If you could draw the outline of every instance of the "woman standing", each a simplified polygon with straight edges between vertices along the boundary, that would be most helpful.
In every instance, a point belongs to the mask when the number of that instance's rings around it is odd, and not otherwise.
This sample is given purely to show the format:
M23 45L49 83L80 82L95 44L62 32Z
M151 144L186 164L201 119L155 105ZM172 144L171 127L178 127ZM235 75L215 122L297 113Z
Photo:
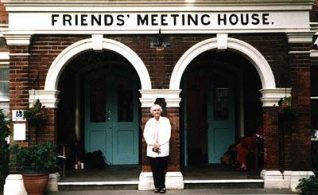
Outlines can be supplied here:
M169 119L161 116L162 110L161 106L157 104L153 105L150 110L153 117L148 120L145 126L144 131L144 137L147 144L147 151L146 155L149 157L150 163L152 170L155 188L154 193L166 193L165 182L165 177L167 170L168 165L169 147L169 143L171 135L171 125Z

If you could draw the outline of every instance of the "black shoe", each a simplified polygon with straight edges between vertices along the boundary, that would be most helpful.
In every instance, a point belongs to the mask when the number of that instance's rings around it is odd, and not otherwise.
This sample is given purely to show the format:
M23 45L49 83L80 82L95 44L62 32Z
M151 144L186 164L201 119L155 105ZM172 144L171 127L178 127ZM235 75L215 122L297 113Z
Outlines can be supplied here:
M159 191L159 193L166 193L166 188L161 188Z
M154 193L159 193L160 191L160 189L159 188L155 188L154 191Z

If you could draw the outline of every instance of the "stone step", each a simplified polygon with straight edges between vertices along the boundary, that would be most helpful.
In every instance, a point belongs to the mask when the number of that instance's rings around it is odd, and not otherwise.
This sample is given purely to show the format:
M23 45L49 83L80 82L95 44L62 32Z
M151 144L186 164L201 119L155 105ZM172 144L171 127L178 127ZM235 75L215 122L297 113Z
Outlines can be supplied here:
M58 182L58 187L59 191L72 191L91 190L112 190L127 189L125 190L134 189L134 190L138 189L138 182L140 181L84 181L86 182L83 181L79 182Z
M218 180L184 180L184 188L189 189L195 189L214 188L264 188L264 180L262 179L220 179Z
M138 190L138 181L85 181L77 182L73 181L71 182L58 182L58 187L59 191L67 191L102 190L125 190L123 189L130 190ZM217 188L264 188L264 180L260 179L222 179L218 180L184 180L184 189L196 189Z

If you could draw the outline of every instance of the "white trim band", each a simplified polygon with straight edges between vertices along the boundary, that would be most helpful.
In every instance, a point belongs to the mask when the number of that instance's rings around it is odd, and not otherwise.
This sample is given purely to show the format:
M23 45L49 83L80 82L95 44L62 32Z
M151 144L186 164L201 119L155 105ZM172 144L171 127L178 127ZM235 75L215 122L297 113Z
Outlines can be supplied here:
M9 56L30 56L30 54L28 53L10 53Z
M58 185L63 186L68 185L72 186L70 185L81 185L85 186L96 185L135 185L139 184L139 181L135 180L137 181L94 181L78 182L58 182Z
M289 51L288 54L309 54L312 52L308 51Z
M187 184L200 184L204 183L207 184L212 183L210 184L217 183L263 183L264 181L264 179L222 179L224 180L218 179L220 180L184 180L184 183Z

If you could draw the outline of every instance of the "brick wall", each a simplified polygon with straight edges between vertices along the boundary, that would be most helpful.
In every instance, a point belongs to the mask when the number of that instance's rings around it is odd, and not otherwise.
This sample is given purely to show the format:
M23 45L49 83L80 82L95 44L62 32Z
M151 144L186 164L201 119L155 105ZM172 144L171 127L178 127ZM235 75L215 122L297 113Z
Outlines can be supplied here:
M318 20L318 1L316 0L313 4L312 11L310 13L310 21L313 22L317 22Z
M3 4L1 2L0 5L0 24L7 24L8 22L8 13L7 13L5 8Z
M195 44L203 40L214 37L207 35L176 35L174 36L169 36L171 47L161 51L157 51L156 49L150 47L150 40L156 38L156 36L107 36L107 38L118 40L129 47L138 54L145 64L149 72L151 79L153 88L168 88L171 75L174 66L185 51ZM289 75L288 60L288 46L286 36L282 34L260 34L258 35L243 35L229 36L240 39L249 43L258 49L265 57L269 62L273 70L278 87L289 86L288 73ZM30 79L36 78L39 72L40 85L38 89L43 89L47 70L58 54L69 45L77 41L88 37L80 36L35 36L30 47L30 68Z
M274 169L272 170L277 170L279 167L279 137L278 123L277 118L278 120L277 113L277 108L273 107L264 107L263 110L263 119L264 149L264 169L269 170Z
M78 41L88 37L82 36L55 36L49 35L51 36L37 36L33 37L32 41L32 45L30 47L30 55L31 53L30 62L30 70L29 81L32 85L34 89L43 89L44 87L47 72L50 66L55 59L65 48ZM33 81L38 78L39 80L39 86L35 86L38 85Z
M310 144L309 126L307 126L310 121L310 114L309 109L310 103L308 98L310 85L309 82L309 56L304 54L300 54L288 56L289 47L285 34L257 34L247 35L230 35L230 37L234 37L247 42L259 50L269 63L273 71L277 83L277 87L293 87L293 102L299 109L299 115L293 136L293 145L287 147L286 152L291 154L296 151L297 155L286 155L288 163L292 159L298 162L293 164L289 167L300 167L303 165L308 168L308 152ZM48 36L40 35L32 37L32 43L30 47L10 47L10 53L30 53L30 56L12 56L10 63L10 105L11 109L22 109L28 107L28 89L43 89L47 71L55 58L68 46L77 41L87 38L89 36L53 35ZM155 39L157 35L139 35L135 36L123 35L110 35L106 38L114 39L126 45L138 54L145 64L149 72L153 88L168 88L171 74L174 66L185 51L195 44L203 40L214 37L216 35L177 35L165 36L171 43L171 47L160 51L150 48L150 40ZM269 119L269 130L267 134L270 138L265 145L265 160L270 162L267 167L276 167L278 162L276 149L271 148L271 143L276 143L277 140L271 140L276 135L275 118L273 118L272 111L265 111L263 117ZM56 128L55 123L51 122L43 135L43 139L56 140ZM176 135L179 128L178 110L168 110L169 119L171 116L174 127L174 131ZM180 138L173 135L172 140L173 146L172 150L179 150L180 146ZM173 157L170 170L177 170L180 168L173 162L181 160L179 155ZM309 50L308 45L294 45L292 49L298 49ZM148 111L142 110L142 124L145 124L145 118L149 118ZM147 170L147 162L142 158L143 170ZM39 80L39 86L33 84L37 77ZM144 146L144 142L141 156L145 156ZM53 116L56 110L49 111ZM268 152L269 149L275 152ZM52 121L57 120L52 117Z
M293 125L288 133L290 138L285 142L290 144L286 152L287 160L291 160L286 163L286 167L295 170L310 170L311 168L311 109L310 111L311 106L310 95L311 91L310 74L310 58L308 53L299 53L295 54L290 54L290 66L291 72L290 76L292 89L292 104L296 110L296 115L293 121ZM309 51L311 47L311 44L290 44L290 51Z
M169 164L168 171L180 171L180 133L179 122L180 124L179 117L179 108L167 108L167 117L169 118L171 125L172 128L170 144L170 159Z
M24 109L28 107L28 100L29 96L28 92L29 88L30 90L28 81L29 79L29 56L28 54L29 48L25 46L16 46L10 48L10 53L12 54L10 57L10 68L9 66L10 76L9 81L10 81L9 85L10 93L9 95L10 99L10 109L14 110L15 109Z
M145 64L149 72L151 79L153 88L168 88L171 75L173 68L184 52L195 44L206 39L213 38L214 35L176 35L172 36L165 36L171 43L171 47L160 51L150 48L149 42L157 36L139 36L135 37L119 36L109 37L107 38L115 39L125 44L137 53L141 58ZM228 35L230 36L245 41L258 49L269 62L273 70L278 87L288 86L288 68L288 45L286 35L282 34L254 34L252 35Z

